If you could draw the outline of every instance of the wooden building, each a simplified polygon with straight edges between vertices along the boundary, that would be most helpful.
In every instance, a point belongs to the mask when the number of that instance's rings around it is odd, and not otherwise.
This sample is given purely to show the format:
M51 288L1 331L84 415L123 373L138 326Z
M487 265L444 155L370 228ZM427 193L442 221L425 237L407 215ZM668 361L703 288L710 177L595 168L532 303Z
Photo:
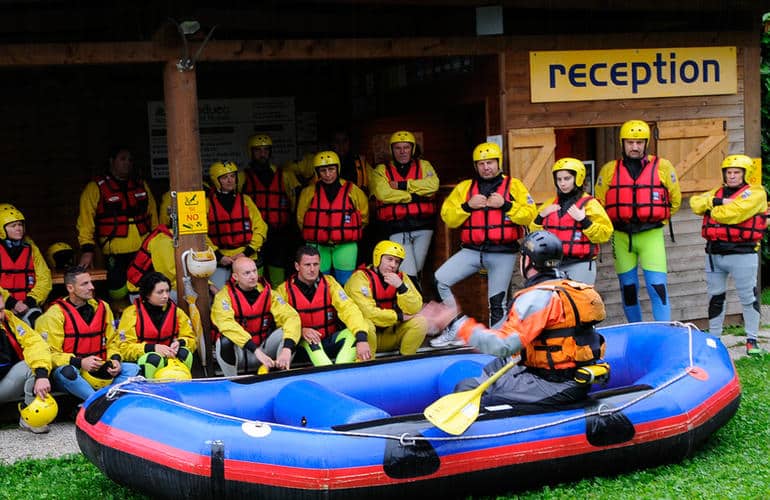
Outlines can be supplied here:
M129 144L146 176L152 176L158 155L152 148L152 102L176 103L167 126L172 189L183 190L196 187L207 151L198 151L197 105L188 97L223 102L262 98L290 98L303 130L295 135L295 155L300 134L305 147L323 146L334 127L347 126L370 161L381 160L383 138L399 128L419 132L425 157L435 165L445 189L471 173L471 149L489 136L502 136L508 152L510 173L523 179L539 202L554 190L549 168L557 157L570 155L602 164L618 155L618 125L635 117L652 123L656 131L651 149L675 163L686 194L706 190L720 182L719 163L726 153L760 154L760 87L759 80L761 13L770 9L768 0L723 0L620 2L597 0L546 2L500 0L489 6L461 0L224 2L138 1L72 7L62 1L8 1L0 5L0 74L4 90L0 108L0 201L15 203L26 215L29 232L42 248L55 241L76 242L74 230L79 193L89 178L103 169L110 144ZM715 93L680 93L680 86L661 96L639 98L633 93L564 99L534 98L543 89L533 83L534 56L557 52L569 60L580 51L658 51L665 58L656 69L673 68L671 56L683 49L708 55L717 48L731 52L734 89ZM684 321L706 317L703 247L698 224L685 201L674 223L676 243L668 242L673 317ZM610 321L622 321L610 247L603 248L598 286L610 307ZM201 49L193 68L178 72L177 63L186 57L181 37L171 20L198 20L202 30L185 38L190 58ZM482 276L463 287L462 299L476 315L484 315ZM436 266L457 247L451 235L438 228L431 266ZM579 87L590 78L573 67L565 77ZM156 197L167 189L168 178L151 178ZM728 295L728 313L740 311L734 293ZM642 74L632 82L636 88L645 84ZM692 80L694 68L679 74Z

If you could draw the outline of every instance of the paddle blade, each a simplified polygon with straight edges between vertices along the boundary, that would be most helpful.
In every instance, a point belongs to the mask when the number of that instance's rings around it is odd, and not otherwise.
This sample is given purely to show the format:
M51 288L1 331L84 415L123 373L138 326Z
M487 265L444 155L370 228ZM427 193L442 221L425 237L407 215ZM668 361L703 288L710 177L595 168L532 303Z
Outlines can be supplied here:
M480 400L482 392L477 389L449 394L439 399L426 408L424 412L425 418L436 427L449 434L455 435L459 435L465 432L470 425L475 421L479 414Z

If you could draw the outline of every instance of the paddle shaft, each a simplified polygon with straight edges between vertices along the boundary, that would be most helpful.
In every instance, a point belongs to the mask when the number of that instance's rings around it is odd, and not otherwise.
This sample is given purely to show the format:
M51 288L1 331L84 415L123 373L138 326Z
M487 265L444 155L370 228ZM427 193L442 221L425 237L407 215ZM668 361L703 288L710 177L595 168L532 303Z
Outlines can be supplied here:
M503 375L515 365L515 362L512 358L509 362L496 372L490 376L487 380L482 383L476 388L472 391L475 393L482 393Z

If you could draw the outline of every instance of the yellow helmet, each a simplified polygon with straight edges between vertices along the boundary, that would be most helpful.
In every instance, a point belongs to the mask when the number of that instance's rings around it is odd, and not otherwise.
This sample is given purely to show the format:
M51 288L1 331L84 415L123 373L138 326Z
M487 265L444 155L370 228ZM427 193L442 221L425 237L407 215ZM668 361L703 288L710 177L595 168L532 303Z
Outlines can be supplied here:
M747 155L738 154L736 155L729 155L721 162L721 168L723 171L728 168L740 168L744 170L744 182L751 185L757 185L761 184L761 175L753 160Z
M113 381L112 377L105 378L101 376L83 369L81 369L80 373L83 378L90 384L93 389L98 390L105 387L109 386Z
M7 235L5 230L5 226L10 223L18 221L24 221L25 219L22 213L14 206L8 203L0 204L0 239L6 239Z
M28 405L23 408L21 403L18 405L21 418L31 427L42 427L47 425L55 419L58 413L58 405L54 398L49 393L43 401L37 397Z
M74 250L71 245L65 242L56 242L49 246L45 255L46 261L50 269L64 269L69 266L74 264Z
M401 244L388 240L383 240L376 245L373 251L373 265L378 268L382 256L386 254L400 258L402 261L406 256L405 249Z
M186 365L178 359L174 358L168 358L166 361L166 365L156 371L153 378L157 380L176 380L180 381L191 380L192 376L190 371Z
M502 152L500 148L496 143L490 142L485 142L475 146L473 153L473 161L474 163L481 160L497 159L500 167L502 168Z
M629 120L622 125L620 131L620 143L622 148L624 139L643 140L649 142L650 136L650 128L648 124L641 120Z
M552 172L554 175L557 171L564 170L573 172L575 176L575 186L578 187L582 186L586 176L586 171L585 166L580 160L573 158L562 158L555 162L552 168Z
M258 134L250 137L248 141L248 151L250 156L252 148L259 147L272 147L273 143L271 137L266 134Z
M237 184L238 166L234 162L228 161L223 162L216 162L211 165L209 171L209 175L212 182L217 190L221 190L221 183L219 182L219 178L224 175L231 173L236 173L236 182Z
M397 131L391 135L390 139L389 144L391 148L395 143L404 142L410 143L412 146L413 152L416 144L415 136L411 132L407 131Z
M322 151L315 154L313 158L312 164L314 169L324 166L337 166L339 171L340 162L339 157L335 152L331 151Z

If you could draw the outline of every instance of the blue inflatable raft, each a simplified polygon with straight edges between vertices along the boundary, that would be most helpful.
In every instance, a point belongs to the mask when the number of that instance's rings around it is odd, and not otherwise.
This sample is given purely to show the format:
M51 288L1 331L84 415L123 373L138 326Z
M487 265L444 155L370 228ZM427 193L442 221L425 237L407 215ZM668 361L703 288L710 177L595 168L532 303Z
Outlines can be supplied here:
M462 436L451 436L434 427L422 415L424 408L453 389L458 380L478 374L491 357L466 350L242 378L172 382L134 382L97 393L85 403L77 418L77 439L82 452L112 480L156 498L298 498L447 497L508 492L540 484L681 460L733 416L740 402L740 384L727 350L718 339L685 324L647 323L601 328L608 345L606 358L613 370L608 386L596 387L587 401L551 412L506 407L482 408L479 417Z

